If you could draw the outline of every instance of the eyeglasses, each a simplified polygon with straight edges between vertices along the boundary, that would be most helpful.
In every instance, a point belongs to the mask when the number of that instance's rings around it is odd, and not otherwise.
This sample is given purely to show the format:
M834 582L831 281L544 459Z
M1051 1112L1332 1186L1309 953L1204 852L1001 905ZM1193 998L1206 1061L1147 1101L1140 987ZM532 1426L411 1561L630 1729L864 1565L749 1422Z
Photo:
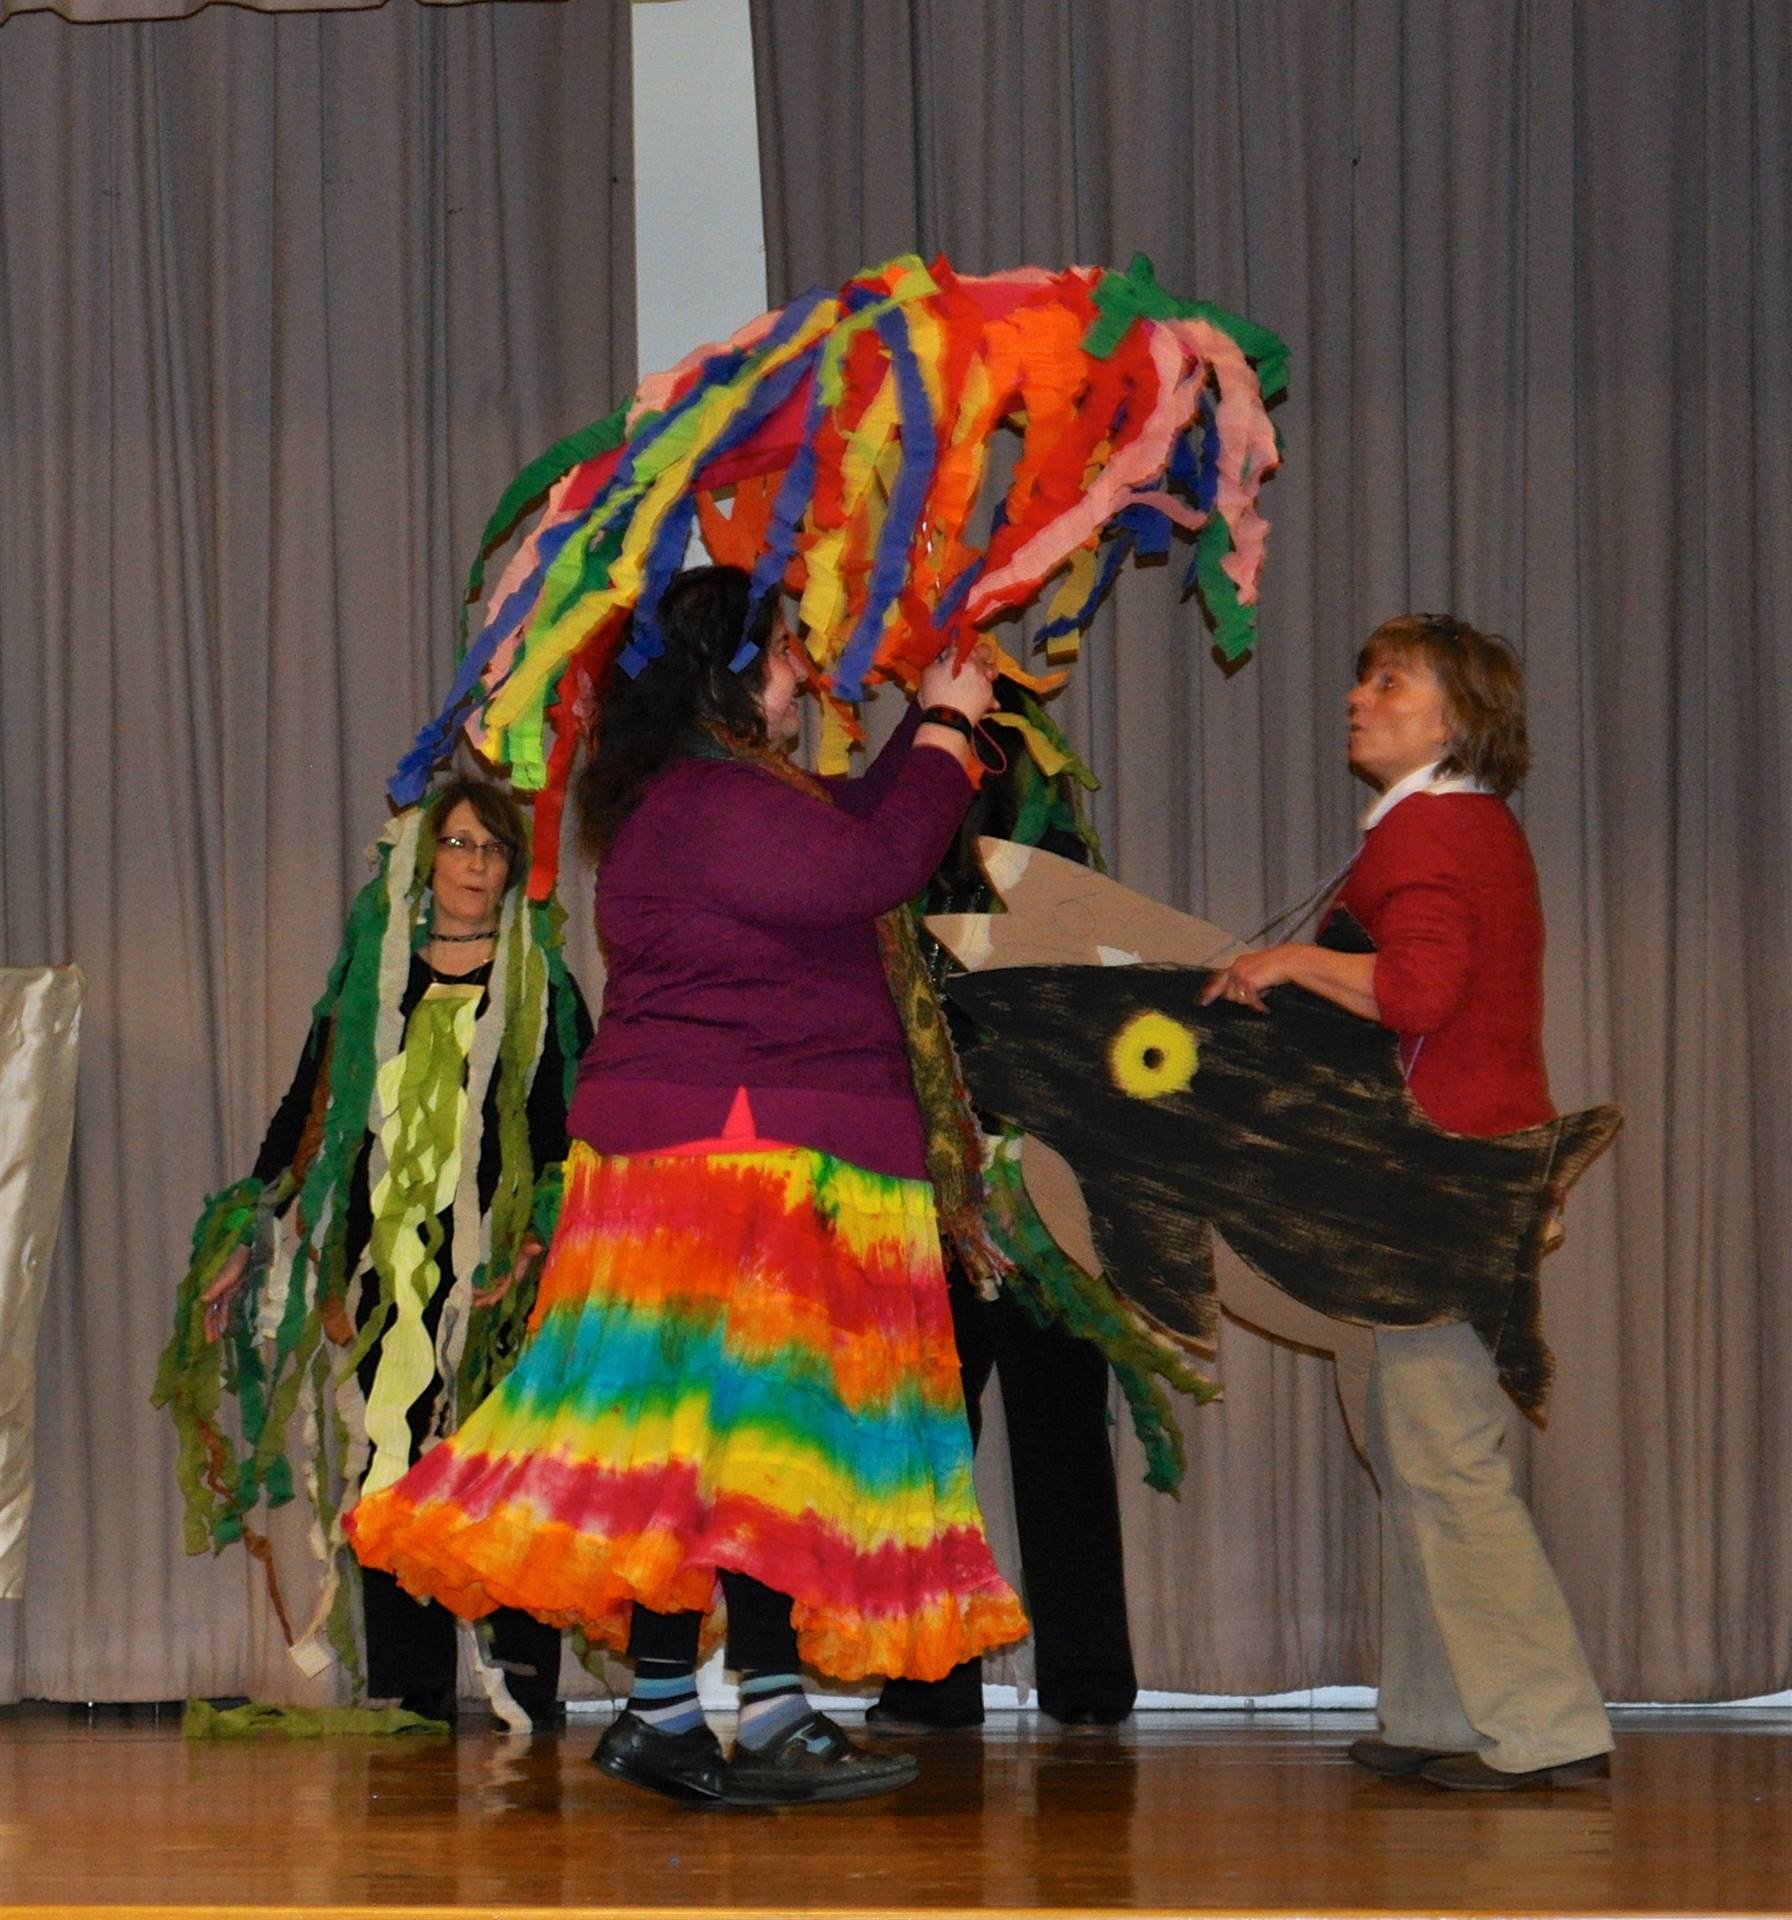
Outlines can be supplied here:
M445 851L469 861L481 861L488 857L498 858L508 863L514 851L510 842L499 839L482 841L459 835L448 835L437 840L437 851Z

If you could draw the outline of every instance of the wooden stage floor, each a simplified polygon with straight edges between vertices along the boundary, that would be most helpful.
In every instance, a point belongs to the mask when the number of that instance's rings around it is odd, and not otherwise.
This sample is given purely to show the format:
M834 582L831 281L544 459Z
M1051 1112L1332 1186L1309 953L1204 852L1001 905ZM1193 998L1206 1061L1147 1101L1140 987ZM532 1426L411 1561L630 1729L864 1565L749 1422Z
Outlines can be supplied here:
M843 1808L751 1814L686 1810L608 1781L587 1762L602 1720L579 1716L565 1734L531 1741L469 1725L458 1739L184 1742L176 1726L39 1708L0 1712L0 1915L256 1911L263 1915L650 1915L656 1920L715 1915L1697 1914L1792 1911L1792 1715L1768 1710L1623 1714L1610 1786L1480 1797L1378 1780L1346 1761L1345 1745L1370 1724L1363 1714L1148 1713L1112 1735L1066 1735L1029 1713L998 1714L982 1734L925 1739L921 1782L902 1795Z

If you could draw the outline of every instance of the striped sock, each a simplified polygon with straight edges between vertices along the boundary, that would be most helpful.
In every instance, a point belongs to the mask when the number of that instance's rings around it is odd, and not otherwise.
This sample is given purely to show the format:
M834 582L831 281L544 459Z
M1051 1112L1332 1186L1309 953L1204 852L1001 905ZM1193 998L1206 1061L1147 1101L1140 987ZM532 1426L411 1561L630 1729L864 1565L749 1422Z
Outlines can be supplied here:
M661 1732L673 1734L692 1732L704 1722L695 1686L694 1668L688 1663L642 1656L635 1661L635 1676L627 1708L641 1721Z
M814 1710L805 1693L801 1676L793 1672L747 1672L742 1675L739 1689L740 1703L736 1742L749 1750L761 1750Z

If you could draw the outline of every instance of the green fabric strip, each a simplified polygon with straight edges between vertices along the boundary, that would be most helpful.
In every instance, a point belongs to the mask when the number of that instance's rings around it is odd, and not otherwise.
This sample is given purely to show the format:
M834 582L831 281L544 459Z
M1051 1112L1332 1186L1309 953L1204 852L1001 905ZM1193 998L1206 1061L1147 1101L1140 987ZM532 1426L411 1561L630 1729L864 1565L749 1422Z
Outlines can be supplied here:
M306 1708L254 1702L223 1709L201 1699L188 1699L183 1715L182 1734L190 1740L235 1739L270 1737L300 1738L447 1734L452 1731L447 1722L418 1715L402 1708Z
M1218 327L1235 341L1254 368L1265 403L1274 400L1287 389L1289 350L1285 342L1272 331L1213 302L1202 301L1190 304L1184 311L1187 317L1201 318Z
M1091 295L1101 317L1086 332L1082 344L1085 350L1097 358L1110 358L1136 318L1167 319L1186 317L1191 308L1157 284L1153 262L1142 252L1137 252L1125 273L1107 270L1096 284Z
M260 1182L248 1177L208 1198L193 1231L190 1265L177 1290L174 1331L158 1362L151 1404L169 1410L177 1432L177 1481L183 1497L183 1540L188 1553L205 1552L225 1516L225 1506L203 1479L212 1454L206 1436L223 1445L218 1419L222 1385L219 1345L205 1341L203 1294L252 1224L262 1190Z
M1196 561L1197 579L1204 604L1215 623L1215 644L1227 662L1237 662L1250 653L1255 642L1255 610L1241 603L1236 586L1222 565L1232 548L1231 533L1220 513L1212 513L1196 538Z
M463 596L461 615L463 652L466 641L467 608L483 598L485 570L490 553L512 533L524 512L563 476L577 466L619 447L626 437L629 402L624 402L605 418L562 438L529 463L506 489L484 528Z

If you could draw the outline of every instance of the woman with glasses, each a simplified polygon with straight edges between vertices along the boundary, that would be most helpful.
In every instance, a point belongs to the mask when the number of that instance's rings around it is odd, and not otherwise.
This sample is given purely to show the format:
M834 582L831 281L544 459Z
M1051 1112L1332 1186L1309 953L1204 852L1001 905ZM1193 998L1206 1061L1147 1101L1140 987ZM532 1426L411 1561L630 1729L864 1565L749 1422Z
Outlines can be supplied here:
M590 1021L543 914L521 900L528 828L512 795L488 782L457 777L390 830L379 854L383 870L362 894L293 1081L269 1127L250 1179L233 1189L236 1239L208 1279L203 1252L182 1293L182 1314L157 1392L210 1449L225 1444L205 1408L218 1383L243 1385L249 1488L280 1498L292 1475L268 1454L281 1445L278 1381L288 1380L307 1411L301 1425L332 1458L294 1462L320 1508L330 1507L332 1478L346 1482L330 1521L340 1521L359 1495L394 1481L466 1414L515 1353L527 1302L513 1285L531 1273L543 1245L530 1223L536 1185L564 1159L571 1067L591 1035ZM454 1716L458 1651L454 1616L408 1597L388 1573L360 1572L366 1693L440 1720ZM558 1716L559 1630L506 1609L492 1617L488 1687L502 1674L512 1702L540 1727ZM212 1541L254 1536L240 1477L217 1510L204 1512ZM332 1571L315 1641L345 1638L352 1610ZM323 1354L332 1370L327 1387L306 1371L306 1356ZM276 1410L258 1435L246 1428Z
M745 572L711 566L682 573L632 635L639 674L613 667L579 801L585 835L599 856L596 917L608 967L598 1036L579 1070L564 1205L518 1367L458 1434L351 1517L356 1552L472 1617L505 1602L582 1629L634 1661L634 1691L593 1757L613 1777L678 1799L758 1806L853 1799L904 1785L918 1770L911 1756L861 1750L804 1695L804 1664L849 1682L873 1673L931 1678L1025 1632L1024 1615L993 1565L977 1507L941 1251L941 1222L970 1244L962 1175L977 1142L905 904L934 872L973 793L971 738L993 695L981 661L929 667L907 720L862 779L821 783L792 763L804 665L769 596L755 608ZM722 1604L742 1701L734 1748L725 1763L694 1688L706 1622Z

